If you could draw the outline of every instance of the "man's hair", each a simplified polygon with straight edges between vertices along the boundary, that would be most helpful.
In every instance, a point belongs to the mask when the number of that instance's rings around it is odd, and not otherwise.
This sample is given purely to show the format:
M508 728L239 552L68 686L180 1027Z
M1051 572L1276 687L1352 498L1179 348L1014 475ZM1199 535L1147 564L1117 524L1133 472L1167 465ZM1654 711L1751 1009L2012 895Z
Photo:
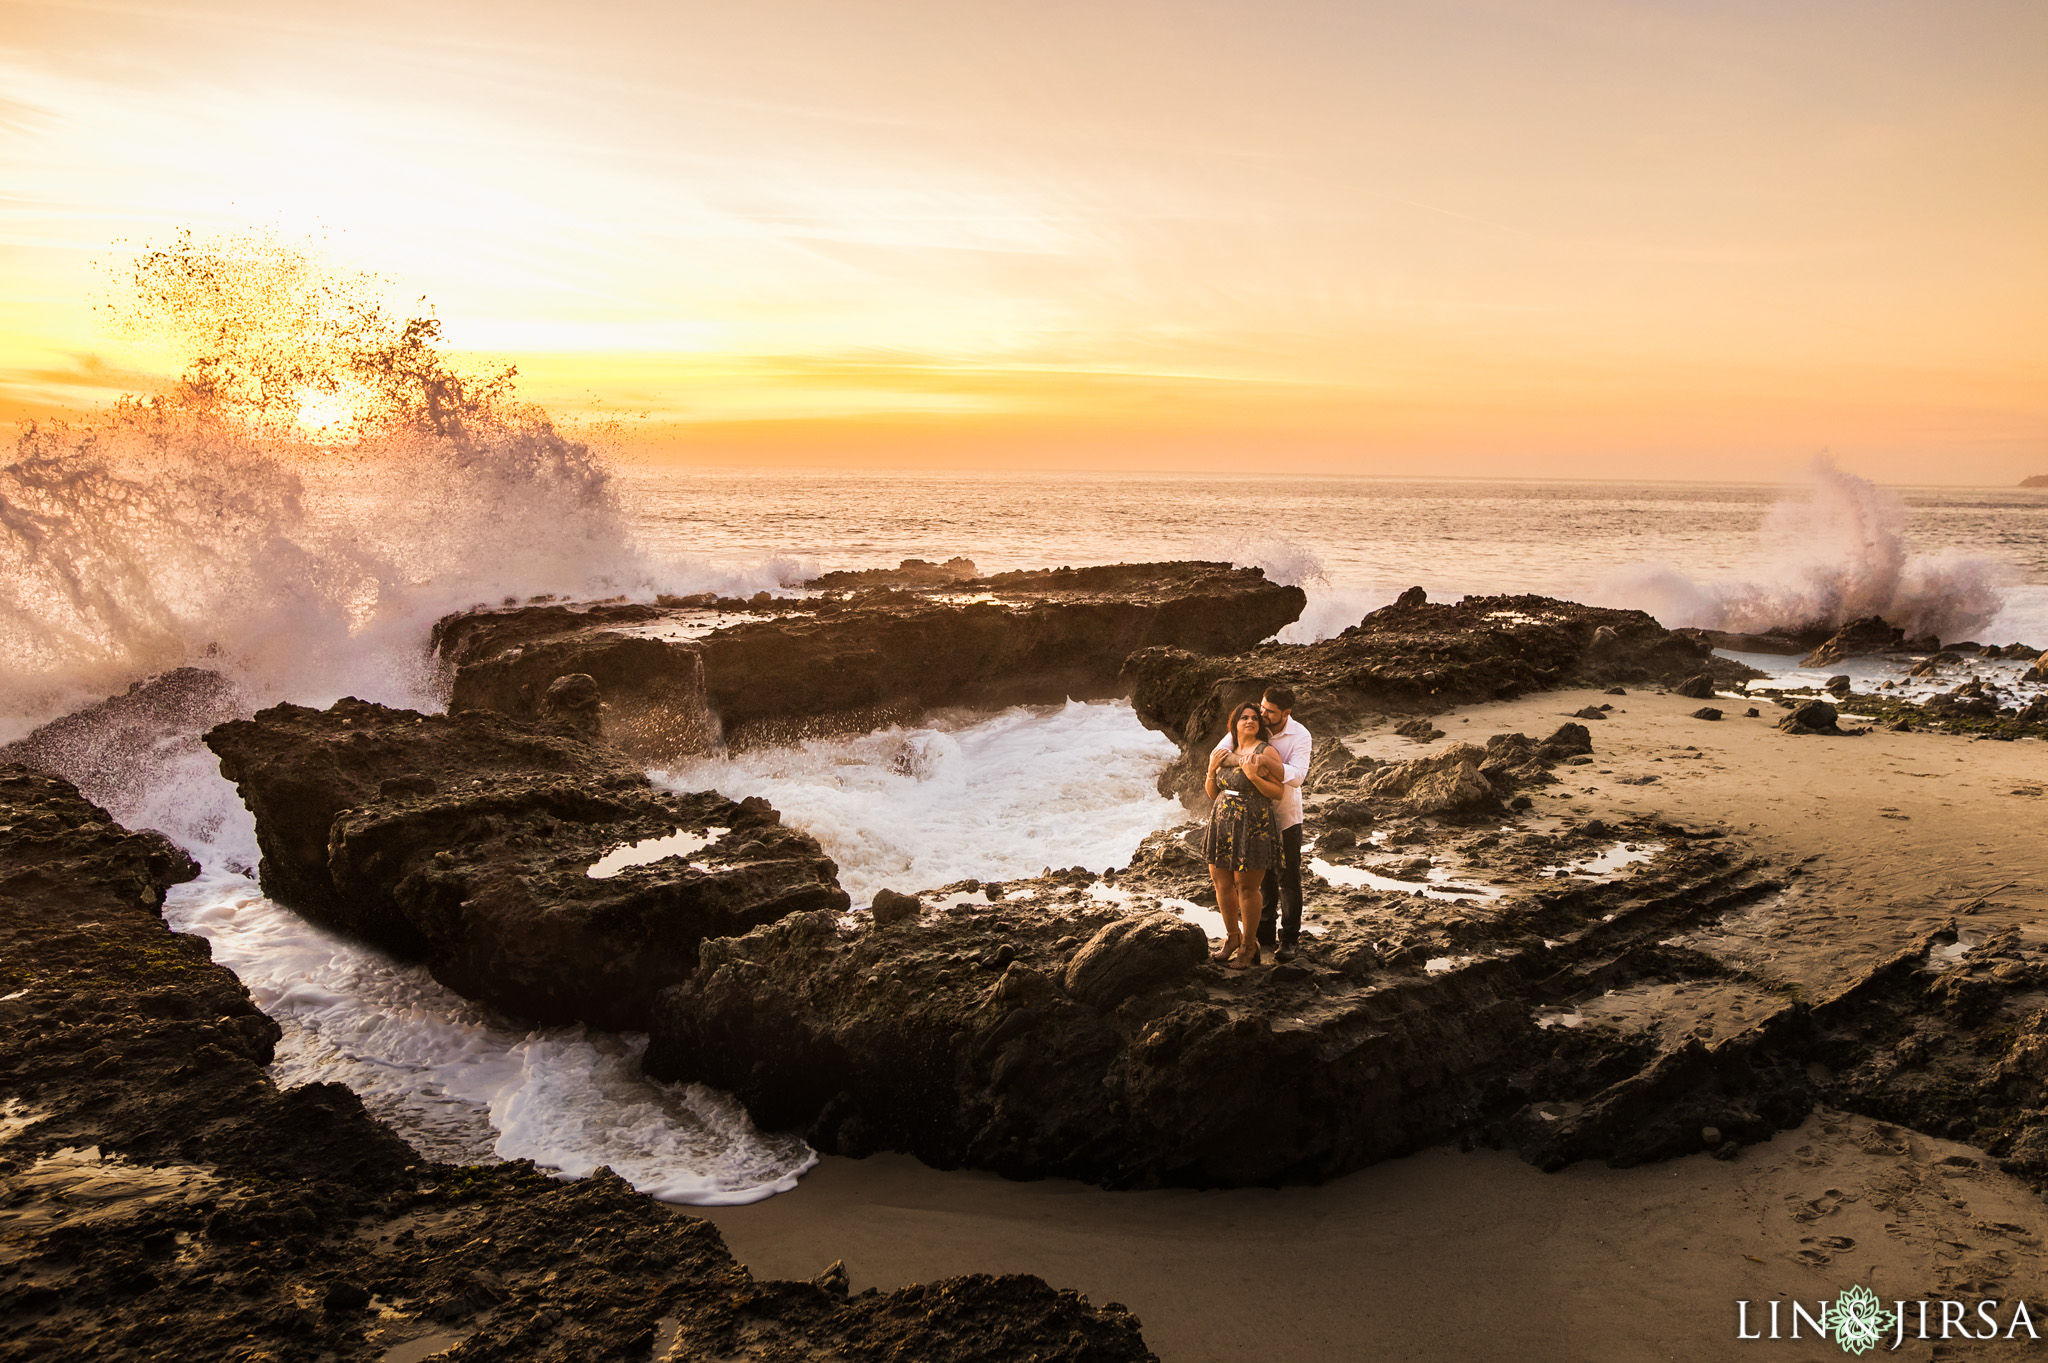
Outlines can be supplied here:
M1292 689L1282 684L1266 687L1262 697L1281 710L1289 712L1296 706L1296 696Z

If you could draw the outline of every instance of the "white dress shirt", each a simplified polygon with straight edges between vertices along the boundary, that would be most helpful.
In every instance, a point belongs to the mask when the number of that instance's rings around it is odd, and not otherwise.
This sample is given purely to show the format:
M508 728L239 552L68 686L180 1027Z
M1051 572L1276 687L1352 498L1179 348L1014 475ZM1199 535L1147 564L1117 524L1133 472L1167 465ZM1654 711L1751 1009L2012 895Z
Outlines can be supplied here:
M1309 769L1312 741L1309 731L1291 716L1284 728L1268 741L1283 765L1283 789L1281 797L1274 802L1277 828L1283 830L1303 822L1303 811L1301 785ZM1216 746L1215 751L1228 751L1232 745L1232 738L1227 732Z

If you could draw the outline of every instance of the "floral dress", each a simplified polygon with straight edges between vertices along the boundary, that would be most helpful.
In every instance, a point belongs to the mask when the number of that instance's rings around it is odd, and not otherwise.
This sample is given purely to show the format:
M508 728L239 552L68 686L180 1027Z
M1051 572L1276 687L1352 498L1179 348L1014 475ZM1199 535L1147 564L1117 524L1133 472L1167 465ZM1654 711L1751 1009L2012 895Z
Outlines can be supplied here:
M1233 871L1267 870L1278 864L1278 831L1272 802L1259 792L1238 764L1227 758L1217 780L1218 792L1205 837L1204 853L1207 863ZM1254 760L1270 746L1262 742L1249 755Z

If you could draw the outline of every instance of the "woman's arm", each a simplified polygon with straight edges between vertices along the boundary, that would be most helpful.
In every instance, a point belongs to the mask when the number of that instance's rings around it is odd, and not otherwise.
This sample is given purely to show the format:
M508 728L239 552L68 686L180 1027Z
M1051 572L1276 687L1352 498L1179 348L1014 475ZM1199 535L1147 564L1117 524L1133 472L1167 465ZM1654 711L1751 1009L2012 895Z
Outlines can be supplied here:
M1228 754L1228 750L1220 748L1212 752L1205 781L1205 794L1213 800L1217 795L1217 771Z
M1282 764L1274 753L1269 749L1251 765L1243 768L1248 779L1267 799L1276 800L1280 799L1284 790L1284 774Z

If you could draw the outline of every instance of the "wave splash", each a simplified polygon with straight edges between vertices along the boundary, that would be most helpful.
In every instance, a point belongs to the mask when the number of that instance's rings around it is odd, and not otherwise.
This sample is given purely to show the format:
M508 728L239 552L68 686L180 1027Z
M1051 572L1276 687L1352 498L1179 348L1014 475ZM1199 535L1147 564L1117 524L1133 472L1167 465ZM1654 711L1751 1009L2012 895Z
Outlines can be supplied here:
M1760 532L1766 566L1753 578L1701 581L1665 564L1640 564L1604 577L1589 596L1594 604L1644 609L1668 627L1694 627L1752 633L1829 629L1876 614L1915 638L1965 639L2000 615L2011 570L1998 562L1953 550L1932 554L1914 552L1906 527L1906 508L1898 496L1821 458L1808 465L1804 494L1776 504Z
M125 325L164 339L185 356L183 373L164 393L121 400L82 423L26 424L0 481L0 717L18 730L145 674L192 662L232 675L253 702L345 693L416 703L432 690L419 644L427 619L454 606L515 591L596 594L647 586L652 571L629 537L608 472L590 446L559 431L544 411L516 401L512 372L466 373L444 353L433 317L395 318L371 298L367 279L327 277L301 252L258 237L203 244L188 237L135 263Z

